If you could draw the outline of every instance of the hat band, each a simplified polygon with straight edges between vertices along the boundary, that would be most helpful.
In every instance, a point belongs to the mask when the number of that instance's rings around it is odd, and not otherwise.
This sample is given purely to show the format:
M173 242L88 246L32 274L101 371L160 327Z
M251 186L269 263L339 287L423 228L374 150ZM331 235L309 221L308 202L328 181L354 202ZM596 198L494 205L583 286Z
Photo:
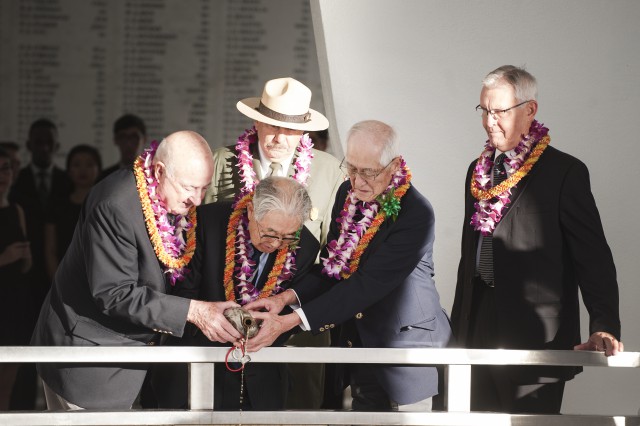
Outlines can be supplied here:
M259 106L255 109L265 116L272 119L279 121L291 123L305 123L310 121L311 115L309 112L299 115L289 115L280 113L271 109L266 106L260 101Z

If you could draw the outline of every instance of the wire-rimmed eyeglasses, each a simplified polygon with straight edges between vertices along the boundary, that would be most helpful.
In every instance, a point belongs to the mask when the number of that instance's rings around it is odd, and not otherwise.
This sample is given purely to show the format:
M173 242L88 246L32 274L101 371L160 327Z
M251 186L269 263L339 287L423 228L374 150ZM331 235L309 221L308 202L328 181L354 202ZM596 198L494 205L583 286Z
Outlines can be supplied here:
M343 172L345 174L351 178L355 177L355 175L359 175L363 179L366 181L372 181L376 179L380 174L392 164L395 159L394 157L387 165L382 168L377 170L371 169L365 169L359 170L355 167L350 164L344 158L340 164L340 168Z
M521 106L533 100L527 100L511 107L504 109L493 109L489 110L485 108L478 104L475 109L483 118L490 115L497 120L505 117L507 112L513 109Z
M292 236L286 236L284 237L267 234L264 234L261 229L259 222L255 220L256 225L262 241L270 243L274 243L280 244L280 242L285 243L283 244L289 245L296 244L300 239L299 234L300 236L300 230L296 231L296 236L290 237Z

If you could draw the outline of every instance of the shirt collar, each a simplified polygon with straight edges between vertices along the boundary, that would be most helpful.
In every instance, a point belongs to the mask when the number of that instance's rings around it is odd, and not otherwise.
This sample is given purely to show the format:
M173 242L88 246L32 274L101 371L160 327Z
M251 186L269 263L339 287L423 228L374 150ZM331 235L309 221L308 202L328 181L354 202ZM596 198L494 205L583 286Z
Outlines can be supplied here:
M32 172L34 176L38 176L41 172L45 172L47 176L51 176L54 166L52 162L48 167L44 168L37 167L34 163L30 163L30 167Z
M269 172L272 161L270 161L262 149L262 148L258 141L258 147L260 159L261 176L265 176ZM291 163L295 154L296 150L294 150L292 154L286 158L281 162L283 176L288 176L288 170Z

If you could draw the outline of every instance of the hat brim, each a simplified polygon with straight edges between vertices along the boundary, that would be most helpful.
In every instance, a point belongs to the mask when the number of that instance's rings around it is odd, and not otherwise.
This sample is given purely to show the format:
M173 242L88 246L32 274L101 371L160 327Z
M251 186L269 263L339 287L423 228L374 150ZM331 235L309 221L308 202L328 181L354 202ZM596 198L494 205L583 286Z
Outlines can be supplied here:
M309 108L310 117L309 121L302 123L296 123L281 121L265 116L256 109L260 102L260 98L247 98L239 101L236 105L237 109L243 114L248 117L261 122L272 125L296 130L311 131L318 131L327 129L329 126L329 122L327 118L319 112Z

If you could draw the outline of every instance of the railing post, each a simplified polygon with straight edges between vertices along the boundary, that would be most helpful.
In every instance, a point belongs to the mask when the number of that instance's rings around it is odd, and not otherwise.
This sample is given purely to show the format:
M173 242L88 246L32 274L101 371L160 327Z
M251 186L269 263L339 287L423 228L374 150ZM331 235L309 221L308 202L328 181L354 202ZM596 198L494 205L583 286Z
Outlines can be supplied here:
M214 363L189 363L189 394L190 410L213 410L214 376Z
M471 375L471 365L449 365L447 369L447 379L446 383L447 387L446 391L447 399L447 408L449 412L470 412Z

